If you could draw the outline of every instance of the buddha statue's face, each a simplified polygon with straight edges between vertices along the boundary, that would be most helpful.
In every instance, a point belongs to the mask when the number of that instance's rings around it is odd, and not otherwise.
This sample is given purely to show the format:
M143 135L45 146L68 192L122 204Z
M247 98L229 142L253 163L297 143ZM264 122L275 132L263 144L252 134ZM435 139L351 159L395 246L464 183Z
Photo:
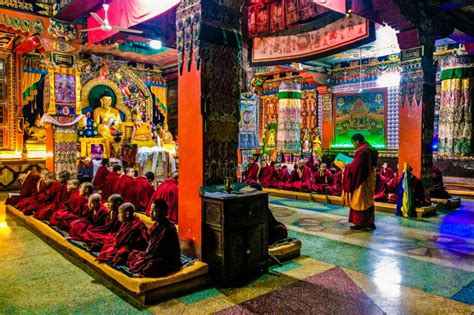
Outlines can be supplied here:
M110 108L112 104L112 97L110 96L102 96L100 100L101 104L102 107L106 108Z

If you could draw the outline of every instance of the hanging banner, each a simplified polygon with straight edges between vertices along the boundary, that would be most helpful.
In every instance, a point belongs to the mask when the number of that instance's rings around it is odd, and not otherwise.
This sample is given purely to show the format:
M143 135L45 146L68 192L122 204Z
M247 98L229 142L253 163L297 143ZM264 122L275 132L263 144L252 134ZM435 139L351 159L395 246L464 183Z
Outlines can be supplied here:
M49 16L51 15L52 8L52 4L42 3L37 2L39 1L23 0L0 0L0 8L10 9L22 12L34 14L38 15Z
M375 40L375 28L374 23L355 15L350 15L320 28L315 30L297 34L265 37L261 37L253 38L252 42L251 55L252 65L268 65L307 60L319 58L358 46Z

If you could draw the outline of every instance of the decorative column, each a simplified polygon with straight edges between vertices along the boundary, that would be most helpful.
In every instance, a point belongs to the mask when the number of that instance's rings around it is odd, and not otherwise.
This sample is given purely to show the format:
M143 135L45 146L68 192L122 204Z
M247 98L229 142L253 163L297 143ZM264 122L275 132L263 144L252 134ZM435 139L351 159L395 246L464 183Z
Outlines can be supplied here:
M236 178L240 90L241 58L240 14L238 10L242 1L235 1L232 8L206 0L182 0L177 11L177 42L179 75L178 82L178 131L179 153L179 234L181 241L188 241L186 249L200 256L201 240L202 209L199 191L201 186L219 184L223 184L225 176Z

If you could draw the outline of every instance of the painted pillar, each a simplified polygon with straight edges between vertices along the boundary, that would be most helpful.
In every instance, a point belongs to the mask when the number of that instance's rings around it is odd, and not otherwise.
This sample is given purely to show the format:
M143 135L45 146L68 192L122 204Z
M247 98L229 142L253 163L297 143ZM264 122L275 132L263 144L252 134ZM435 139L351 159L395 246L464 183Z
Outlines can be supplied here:
M321 130L322 138L321 140L323 149L330 149L333 140L334 132L332 100L332 95L326 86L318 86L318 91L320 103L319 106L322 106L322 126L320 126Z
M178 81L179 186L179 235L185 250L201 256L201 243L202 207L199 192L200 186L222 184L226 176L236 177L239 115L241 56L240 13L236 8L231 8L206 0L182 0L177 11L177 43L179 76Z

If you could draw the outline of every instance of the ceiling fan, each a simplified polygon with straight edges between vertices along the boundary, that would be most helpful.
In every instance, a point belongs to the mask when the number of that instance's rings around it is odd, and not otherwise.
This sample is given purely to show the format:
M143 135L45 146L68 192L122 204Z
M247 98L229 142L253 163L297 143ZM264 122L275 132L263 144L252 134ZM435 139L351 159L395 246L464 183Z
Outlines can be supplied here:
M94 12L90 12L90 14L100 25L101 26L87 29L80 30L82 32L100 30L107 32L114 30L124 32L138 34L142 34L143 32L144 31L119 27L110 25L108 18L108 14L109 4L104 3L102 6L105 12L105 16L103 20L98 14Z

